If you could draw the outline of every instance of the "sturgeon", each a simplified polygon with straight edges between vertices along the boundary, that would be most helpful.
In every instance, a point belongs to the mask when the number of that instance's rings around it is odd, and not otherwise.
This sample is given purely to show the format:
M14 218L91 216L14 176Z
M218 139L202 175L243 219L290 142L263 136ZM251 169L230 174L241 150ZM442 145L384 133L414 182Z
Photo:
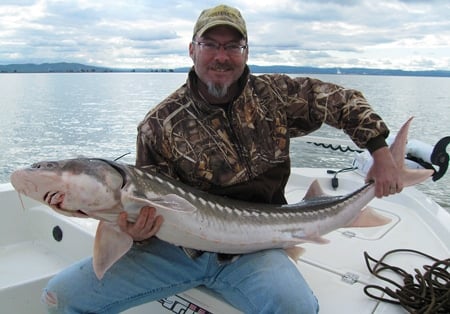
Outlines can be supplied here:
M211 194L201 191L152 171L140 169L134 166L99 158L78 158L56 161L42 161L25 168L14 171L11 176L12 185L18 192L47 205L57 212L69 216L100 219L94 242L93 265L96 276L100 279L113 264L131 248L134 240L126 233L121 231L116 224L119 213L126 210L129 221L134 222L143 206L153 206L157 214L163 216L164 221L156 236L162 240L181 246L200 250L232 254L242 254L270 248L295 248L298 244L306 242L324 243L322 236L338 228L354 226L364 227L381 225L389 222L366 206L375 196L375 183L368 183L350 194L339 196L328 196L324 194L317 180L312 183L303 200L295 204L275 205L245 202ZM403 169L401 180L406 187L423 181L433 174L433 170L404 169L405 148L409 127L412 117L402 127L390 148L397 165Z

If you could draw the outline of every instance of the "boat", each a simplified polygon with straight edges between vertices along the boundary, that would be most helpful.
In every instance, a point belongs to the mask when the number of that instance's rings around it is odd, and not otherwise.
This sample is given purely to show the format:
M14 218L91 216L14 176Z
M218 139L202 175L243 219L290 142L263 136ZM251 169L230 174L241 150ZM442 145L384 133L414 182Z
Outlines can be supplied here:
M422 267L436 262L418 253L424 253L446 263L442 270L448 274L450 257L450 213L415 187L407 187L402 193L379 199L373 199L369 205L391 220L387 225L368 228L344 228L333 231L324 237L331 241L326 244L303 244L304 253L296 263L298 268L310 285L319 301L321 313L393 314L407 313L407 307L382 300L392 298L384 288L390 285L381 277L390 277L401 284L398 273L388 271L401 268L414 275L416 269L426 271ZM0 185L0 199L2 218L0 222L0 302L2 313L35 314L45 313L45 307L40 301L41 291L50 278L72 263L92 254L94 236L98 221L94 220L61 216L46 206L24 196L20 197L9 182ZM340 195L350 192L364 184L364 158L358 157L347 169L307 168L293 168L286 190L287 202L295 202L301 200L311 182L317 179L327 194ZM202 287L198 287L179 294L132 308L122 313L129 314L152 313L240 313L218 295ZM352 147L346 142L304 136L303 140L335 147ZM448 165L447 143L440 148L439 168L434 179L443 175ZM376 274L377 261L393 266L382 276ZM388 255L382 262L382 258L386 253L399 249L403 251ZM447 281L447 294L450 285Z

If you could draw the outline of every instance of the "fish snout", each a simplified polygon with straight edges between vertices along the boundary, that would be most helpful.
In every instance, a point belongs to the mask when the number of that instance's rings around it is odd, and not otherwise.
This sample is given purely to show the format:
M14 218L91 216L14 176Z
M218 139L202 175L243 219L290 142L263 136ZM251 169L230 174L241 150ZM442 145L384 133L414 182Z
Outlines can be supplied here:
M38 187L28 180L26 175L25 170L21 169L22 170L17 170L12 173L10 177L10 181L16 191L22 194L28 195L30 191L36 191Z

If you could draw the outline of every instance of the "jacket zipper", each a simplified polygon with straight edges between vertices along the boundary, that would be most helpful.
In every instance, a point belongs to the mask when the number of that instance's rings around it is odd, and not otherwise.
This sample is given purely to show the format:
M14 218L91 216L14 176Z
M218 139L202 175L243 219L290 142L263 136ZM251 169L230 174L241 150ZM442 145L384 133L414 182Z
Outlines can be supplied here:
M232 139L232 142L235 146L239 160L240 164L242 164L246 171L249 179L253 179L253 174L248 158L244 158L244 151L248 156L248 154L245 150L244 146L241 143L240 139L237 134L237 133L234 129L235 125L233 122L233 114L232 112L234 104L233 102L226 108L225 113L226 118L228 121L228 125L227 123L226 127Z

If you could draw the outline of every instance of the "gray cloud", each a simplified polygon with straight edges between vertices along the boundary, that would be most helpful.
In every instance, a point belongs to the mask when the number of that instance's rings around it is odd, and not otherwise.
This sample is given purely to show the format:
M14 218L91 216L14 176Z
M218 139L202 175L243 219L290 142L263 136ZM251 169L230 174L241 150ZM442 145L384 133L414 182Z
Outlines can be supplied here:
M446 15L450 10L449 1L439 0L430 1L388 0L375 1L365 0L356 1L284 0L271 1L231 0L230 4L239 8L246 19L249 33L250 62L254 64L279 64L344 67L353 65L371 67L385 67L408 69L450 69L450 23ZM169 67L188 66L192 63L187 54L187 47L191 37L193 25L202 9L216 5L215 1L111 1L84 1L22 0L22 1L0 1L0 63L46 62L69 61L117 67Z

